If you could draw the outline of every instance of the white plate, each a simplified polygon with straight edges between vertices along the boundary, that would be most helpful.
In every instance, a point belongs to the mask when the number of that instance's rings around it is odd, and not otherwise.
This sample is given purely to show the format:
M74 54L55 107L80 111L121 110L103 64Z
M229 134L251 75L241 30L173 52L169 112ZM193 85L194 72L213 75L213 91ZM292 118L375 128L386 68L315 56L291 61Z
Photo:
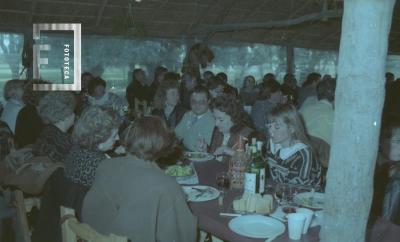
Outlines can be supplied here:
M324 207L324 193L314 192L315 193L309 192L304 192L306 193L301 193L297 194L294 198L294 202L304 207L315 209L323 209Z
M218 198L220 193L218 190L213 187L207 186L197 185L195 186L183 186L182 188L187 197L187 201L192 202L202 202L212 200Z
M214 159L214 155L210 154L211 153L201 152L185 152L185 157L190 160L196 162L202 162Z
M285 229L285 225L281 222L275 219L268 217L260 215L245 215L243 216L237 217L233 219L229 222L229 228L236 233L240 235L252 238L271 238L276 237L284 233Z

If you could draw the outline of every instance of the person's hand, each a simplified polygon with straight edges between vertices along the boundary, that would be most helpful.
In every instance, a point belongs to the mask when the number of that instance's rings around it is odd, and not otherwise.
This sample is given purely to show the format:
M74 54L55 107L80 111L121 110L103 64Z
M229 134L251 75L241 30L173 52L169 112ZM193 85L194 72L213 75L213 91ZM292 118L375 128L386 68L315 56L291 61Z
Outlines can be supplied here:
M127 153L126 152L125 147L121 146L118 146L114 151L115 153L119 155L123 155Z
M206 143L204 138L199 138L197 139L197 143L196 145L197 151L202 152L207 152L207 143Z
M214 153L215 157L216 156L226 155L233 156L234 152L235 151L231 148L227 146L220 146L219 149L218 147Z
M282 95L281 97L280 104L286 104L288 101L288 96L286 95Z

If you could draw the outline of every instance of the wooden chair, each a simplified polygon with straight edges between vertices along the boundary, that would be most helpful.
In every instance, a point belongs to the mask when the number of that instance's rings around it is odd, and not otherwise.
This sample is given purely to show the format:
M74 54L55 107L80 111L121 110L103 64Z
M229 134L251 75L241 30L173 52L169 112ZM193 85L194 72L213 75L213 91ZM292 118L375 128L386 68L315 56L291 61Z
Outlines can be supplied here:
M60 210L61 214L61 218L62 240L64 242L77 242L79 237L85 241L90 242L128 242L128 238L111 234L107 236L101 234L96 231L88 225L83 223L80 223L75 216L75 210L61 206Z
M23 192L21 190L17 190L11 191L7 189L2 191L5 195L11 199L10 203L12 204L15 209L15 215L16 213L15 219L16 219L15 223L18 228L16 228L16 233L20 233L21 238L23 242L31 242L31 231L28 224L27 213L31 212L32 208L37 207L35 208L40 209L40 197L34 197L24 198Z

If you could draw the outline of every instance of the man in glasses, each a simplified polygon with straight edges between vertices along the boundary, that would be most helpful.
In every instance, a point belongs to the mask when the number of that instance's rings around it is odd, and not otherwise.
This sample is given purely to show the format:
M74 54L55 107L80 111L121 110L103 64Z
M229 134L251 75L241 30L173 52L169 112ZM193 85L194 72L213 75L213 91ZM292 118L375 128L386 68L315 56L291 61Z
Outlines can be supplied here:
M185 148L191 151L204 151L206 145L210 145L213 130L215 125L215 121L213 115L209 109L210 99L210 95L206 87L200 86L196 86L192 91L190 97L190 104L191 110L185 113L182 119L175 129L176 136L181 140Z

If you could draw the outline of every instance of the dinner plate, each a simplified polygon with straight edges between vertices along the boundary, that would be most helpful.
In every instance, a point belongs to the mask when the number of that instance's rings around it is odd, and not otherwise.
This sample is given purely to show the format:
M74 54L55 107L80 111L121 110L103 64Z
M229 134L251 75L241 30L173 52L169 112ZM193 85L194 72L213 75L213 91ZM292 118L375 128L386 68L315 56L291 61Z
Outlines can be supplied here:
M197 186L183 186L182 188L187 197L187 201L192 202L202 202L212 200L218 198L220 193L218 190L213 187L200 185L195 185Z
M243 216L237 217L233 219L229 222L229 228L234 232L240 235L252 238L274 238L284 233L285 229L285 225L281 222L273 218L260 215L245 215Z
M309 192L303 192L305 193L300 193L294 196L294 202L304 207L315 209L323 209L324 207L324 193L314 192L315 193Z
M211 160L214 158L214 155L210 154L211 153L201 152L185 152L185 157L190 160L196 162L203 162Z

